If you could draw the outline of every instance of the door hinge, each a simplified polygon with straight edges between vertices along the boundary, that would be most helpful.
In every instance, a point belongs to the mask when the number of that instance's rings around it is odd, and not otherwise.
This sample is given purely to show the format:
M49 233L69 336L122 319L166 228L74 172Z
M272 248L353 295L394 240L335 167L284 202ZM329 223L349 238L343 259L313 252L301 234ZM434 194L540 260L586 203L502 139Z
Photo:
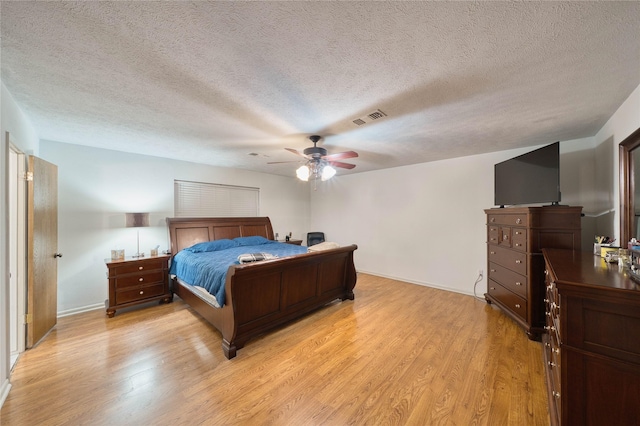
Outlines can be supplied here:
M30 172L25 172L24 176L24 180L27 181L33 181L33 172L32 172L28 171Z
M33 319L33 314L29 313L30 314L25 314L25 324L29 324L32 323Z

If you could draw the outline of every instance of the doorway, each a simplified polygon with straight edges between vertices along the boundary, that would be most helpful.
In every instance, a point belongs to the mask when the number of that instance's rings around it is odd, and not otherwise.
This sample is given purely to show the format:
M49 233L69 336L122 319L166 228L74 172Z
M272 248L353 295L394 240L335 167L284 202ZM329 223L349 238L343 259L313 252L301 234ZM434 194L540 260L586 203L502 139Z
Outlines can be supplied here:
M17 150L9 140L8 173L9 201L8 205L9 227L8 233L9 245L9 271L10 275L9 326L10 354L10 369L13 369L20 354L25 351L25 292L26 287L25 274L25 259L26 255L25 248L26 241L25 228L25 187L24 183L25 165L25 155Z

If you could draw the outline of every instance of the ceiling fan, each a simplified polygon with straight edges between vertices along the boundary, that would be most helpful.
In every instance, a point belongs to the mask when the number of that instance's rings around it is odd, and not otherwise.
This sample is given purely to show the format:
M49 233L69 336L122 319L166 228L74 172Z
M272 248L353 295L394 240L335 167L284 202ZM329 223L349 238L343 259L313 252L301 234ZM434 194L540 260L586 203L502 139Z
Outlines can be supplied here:
M305 164L296 170L297 177L306 182L311 176L315 179L319 177L324 181L329 179L334 176L336 172L335 167L350 169L356 168L354 164L346 163L339 161L345 159L358 157L358 153L354 151L349 151L327 155L327 149L320 147L316 147L321 137L317 135L313 135L309 137L314 146L307 148L302 152L292 148L284 148L288 151L304 158L307 160ZM268 164L288 163L294 161L286 161L284 162L269 162Z

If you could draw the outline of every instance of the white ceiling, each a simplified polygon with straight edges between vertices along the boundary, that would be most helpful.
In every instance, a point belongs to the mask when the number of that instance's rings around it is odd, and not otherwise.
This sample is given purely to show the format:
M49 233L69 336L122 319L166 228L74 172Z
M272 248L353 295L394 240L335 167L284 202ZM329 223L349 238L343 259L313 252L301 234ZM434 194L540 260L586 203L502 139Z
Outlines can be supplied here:
M361 157L344 161L357 165L352 171L339 169L339 175L593 136L640 83L640 2L102 2L1 2L1 79L43 139L291 176L296 164L267 165L268 161L286 161L299 159L283 148L304 149L312 144L306 139L311 133L326 136L321 145L331 153L355 149ZM388 116L358 127L352 121L379 109Z

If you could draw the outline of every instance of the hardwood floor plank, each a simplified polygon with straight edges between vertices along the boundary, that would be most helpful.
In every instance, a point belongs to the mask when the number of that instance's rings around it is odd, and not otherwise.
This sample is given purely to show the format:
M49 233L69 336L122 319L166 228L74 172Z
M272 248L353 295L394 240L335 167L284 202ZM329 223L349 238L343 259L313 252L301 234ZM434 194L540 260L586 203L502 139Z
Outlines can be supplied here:
M545 425L549 423L540 343L529 341L522 330L495 308L473 297L360 273L354 301L335 303L265 335L249 341L231 361L223 357L220 334L179 299L171 304L119 311L111 320L101 310L61 318L53 331L39 346L22 354L11 377L13 387L0 413L0 423L10 425L220 425L352 425L424 425L428 424L493 425Z

